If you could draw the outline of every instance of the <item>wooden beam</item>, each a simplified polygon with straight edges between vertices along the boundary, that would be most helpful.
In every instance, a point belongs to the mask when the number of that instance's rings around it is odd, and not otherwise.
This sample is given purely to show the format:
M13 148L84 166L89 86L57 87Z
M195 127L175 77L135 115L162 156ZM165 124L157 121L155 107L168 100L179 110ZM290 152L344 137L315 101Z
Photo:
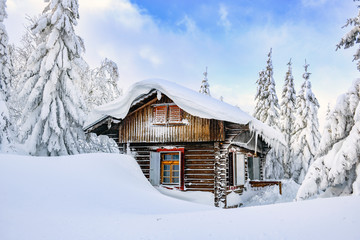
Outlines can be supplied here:
M130 113L128 113L127 117L132 115L137 112L146 107L157 101L157 98L154 98L154 99L150 101L142 106L138 108L134 111Z

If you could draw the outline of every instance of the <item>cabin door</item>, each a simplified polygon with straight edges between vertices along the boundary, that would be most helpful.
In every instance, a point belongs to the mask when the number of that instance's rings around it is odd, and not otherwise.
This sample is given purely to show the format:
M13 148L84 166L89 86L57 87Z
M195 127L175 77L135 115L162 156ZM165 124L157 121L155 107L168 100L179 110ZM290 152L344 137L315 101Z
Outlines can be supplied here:
M160 153L158 152L151 152L150 155L150 183L154 186L159 186L160 184Z

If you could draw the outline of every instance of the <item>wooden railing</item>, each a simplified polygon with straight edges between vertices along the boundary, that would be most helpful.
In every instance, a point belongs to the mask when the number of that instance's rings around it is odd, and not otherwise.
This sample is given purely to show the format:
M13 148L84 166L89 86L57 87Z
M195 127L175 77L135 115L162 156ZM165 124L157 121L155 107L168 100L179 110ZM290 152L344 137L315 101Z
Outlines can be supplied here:
M281 181L274 181L258 180L254 180L249 182L251 188L257 189L266 187L271 186L277 185L279 188L279 193L282 194L282 185ZM245 188L245 186L243 185L239 185L237 186L228 186L226 189L226 195L227 195L233 192L240 195L242 194ZM242 205L241 203L236 205L228 205L227 201L226 204L225 208L236 208Z
M282 192L282 186L281 181L272 181L258 180L254 180L256 181L251 181L249 182L251 187L254 188L261 188L269 186L278 185L279 187L279 192L281 196Z

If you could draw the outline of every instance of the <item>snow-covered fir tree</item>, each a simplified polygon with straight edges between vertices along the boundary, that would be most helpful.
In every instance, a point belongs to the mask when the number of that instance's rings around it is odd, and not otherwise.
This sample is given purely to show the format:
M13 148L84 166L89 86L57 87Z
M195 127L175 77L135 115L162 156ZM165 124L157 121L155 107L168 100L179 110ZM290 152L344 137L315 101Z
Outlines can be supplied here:
M331 106L330 103L328 103L326 113L326 120L325 118L326 122L330 117L331 110Z
M284 170L285 174L285 178L290 176L291 143L295 118L294 114L295 108L296 98L296 94L294 86L294 79L292 73L292 64L290 59L288 66L288 70L285 77L285 82L282 93L282 100L280 105L281 107L280 128L283 134L284 134L285 140L287 144L287 148L284 154L283 165Z
M254 117L274 128L280 131L278 121L280 116L279 113L279 104L278 99L275 88L275 82L273 77L272 54L272 48L268 55L266 70L259 73L259 78L257 81L258 86L257 89L257 93L255 98L256 104L254 115ZM265 168L265 177L278 179L283 177L284 171L282 164L282 153L273 149L268 152Z
M7 19L6 6L6 0L0 0L0 75L1 73L0 78L1 79L0 83L0 87L5 95L6 100L9 96L10 92L10 87L12 76L12 65L10 55L9 53L8 38L7 32L5 26L3 22L6 17Z
M265 71L263 70L262 69L259 73L259 77L257 81L256 80L257 85L257 89L255 97L255 103L256 103L254 112L253 116L257 119L261 121L265 121L266 119L266 117L264 108L266 99L264 96L265 92Z
M207 68L206 66L206 71L203 73L204 77L202 81L202 82L199 92L206 95L211 96L210 93L210 84L209 86L207 75L208 75Z
M360 9L357 16L352 18L349 18L346 23L344 27L353 26L353 27L341 40L337 45L336 51L342 47L345 49L349 48L353 46L357 43L360 43ZM353 61L358 61L357 63L357 67L360 72L360 46L356 51L354 55ZM353 0L356 1L360 1L360 0ZM360 5L357 6L360 7Z
M360 99L360 79L356 79L353 83L348 92L339 96L335 106L330 112L324 128L316 160L310 167L308 172L297 194L297 200L305 199L320 194L324 194L327 196L337 196L345 194L349 194L360 195ZM359 42L360 10L357 17L348 20L346 26L353 25L353 29L344 37L343 37L337 47L341 47L348 48ZM360 60L360 51L358 48L354 56L354 60ZM358 71L360 65L358 61Z
M89 109L93 109L95 107L109 102L117 98L122 94L122 90L119 86L119 72L118 67L116 63L109 59L105 58L101 63L100 67L94 69L89 71L89 82L83 82L86 83L83 87L84 95L86 101Z
M25 83L20 81L23 80L22 75L26 68L27 61L32 53L36 48L37 44L39 43L40 39L36 38L36 35L33 34L30 28L37 22L38 18L36 17L27 17L28 24L25 27L25 32L22 36L20 40L20 46L11 45L11 57L13 65L14 73L14 77L12 81L12 84L15 91L19 92L22 88Z
M357 79L347 93L339 96L337 102L330 115L325 125L323 135L321 139L319 150L317 157L313 164L311 165L303 183L298 192L297 199L305 199L318 194L326 193L327 196L338 196L342 194L348 194L352 193L360 195L360 113L360 79Z
M294 131L294 135L292 139L292 150L291 154L292 158L290 172L291 177L298 183L302 183L310 165L313 162L318 149L321 136L319 130L318 113L319 103L311 89L310 74L308 71L309 63L308 65L305 60L305 73L303 74L304 82L297 96L296 103L296 107Z
M84 116L85 103L80 93L78 86L81 79L79 72L81 60L81 55L84 49L83 40L75 34L74 27L77 23L78 15L78 0L69 0L65 1L59 0L44 1L49 2L43 13L31 28L33 34L42 40L38 45L29 58L24 76L25 84L21 92L20 96L25 104L22 115L21 137L31 155L61 155L74 154L93 151L87 143L85 134L82 129L85 115Z
M14 141L14 135L12 129L8 105L8 100L10 95L12 74L12 66L10 61L10 57L8 45L8 36L3 21L7 16L6 9L6 0L0 0L0 151L5 152L9 150L11 142Z
M265 71L261 71L259 74L259 78L257 82L258 85L257 92L255 99L257 108L256 106L255 110L254 117L272 127L278 129L279 127L278 121L280 116L279 113L279 109L280 109L275 87L275 82L273 77L272 54L272 48L268 55L267 65Z

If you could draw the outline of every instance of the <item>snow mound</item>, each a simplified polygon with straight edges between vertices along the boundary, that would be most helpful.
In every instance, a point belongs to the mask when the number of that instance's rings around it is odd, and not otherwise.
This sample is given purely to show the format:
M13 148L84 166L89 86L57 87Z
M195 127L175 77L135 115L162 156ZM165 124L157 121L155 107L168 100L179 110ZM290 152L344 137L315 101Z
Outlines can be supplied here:
M139 166L134 158L127 155L96 153L62 157L35 157L8 155L0 155L0 189L2 193L0 197L0 207L7 206L7 211L22 209L27 212L30 208L33 212L47 210L62 212L85 212L89 210L105 211L121 213L139 213L144 214L177 212L182 211L190 206L194 209L201 209L202 205L190 204L164 196L153 187L144 176ZM168 208L166 202L179 204L177 209Z
M85 129L86 129L95 123L102 120L107 116L111 116L122 120L127 114L132 104L138 97L148 93L152 90L155 89L163 93L170 98L181 108L192 115L203 118L220 120L243 124L249 124L251 130L262 136L263 139L273 147L277 148L281 144L285 145L284 136L279 132L251 116L239 108L226 103L219 100L187 88L169 81L158 79L149 79L135 83L129 90L127 94L107 104L100 106L93 111L88 118L85 124Z
M80 229L84 225L88 226L89 222L93 224L104 218L109 218L116 221L116 217L132 214L150 215L155 214L165 214L213 209L213 207L178 200L163 195L153 188L143 174L135 159L126 155L98 153L59 157L35 157L0 154L0 239L82 239L78 237L71 238L70 235L83 230L77 230L71 225L74 219L80 220ZM58 236L52 236L60 231L65 231ZM106 237L97 239L109 239ZM91 220L86 220L90 216Z
M152 240L173 239L321 239L360 239L358 228L360 222L359 215L360 197L347 197L324 199L233 209L217 209L213 207L177 200L163 195L153 188L145 178L135 160L130 156L103 153L58 157L33 157L9 155L0 155L0 240L58 240L62 239L73 240L89 240L148 239Z

